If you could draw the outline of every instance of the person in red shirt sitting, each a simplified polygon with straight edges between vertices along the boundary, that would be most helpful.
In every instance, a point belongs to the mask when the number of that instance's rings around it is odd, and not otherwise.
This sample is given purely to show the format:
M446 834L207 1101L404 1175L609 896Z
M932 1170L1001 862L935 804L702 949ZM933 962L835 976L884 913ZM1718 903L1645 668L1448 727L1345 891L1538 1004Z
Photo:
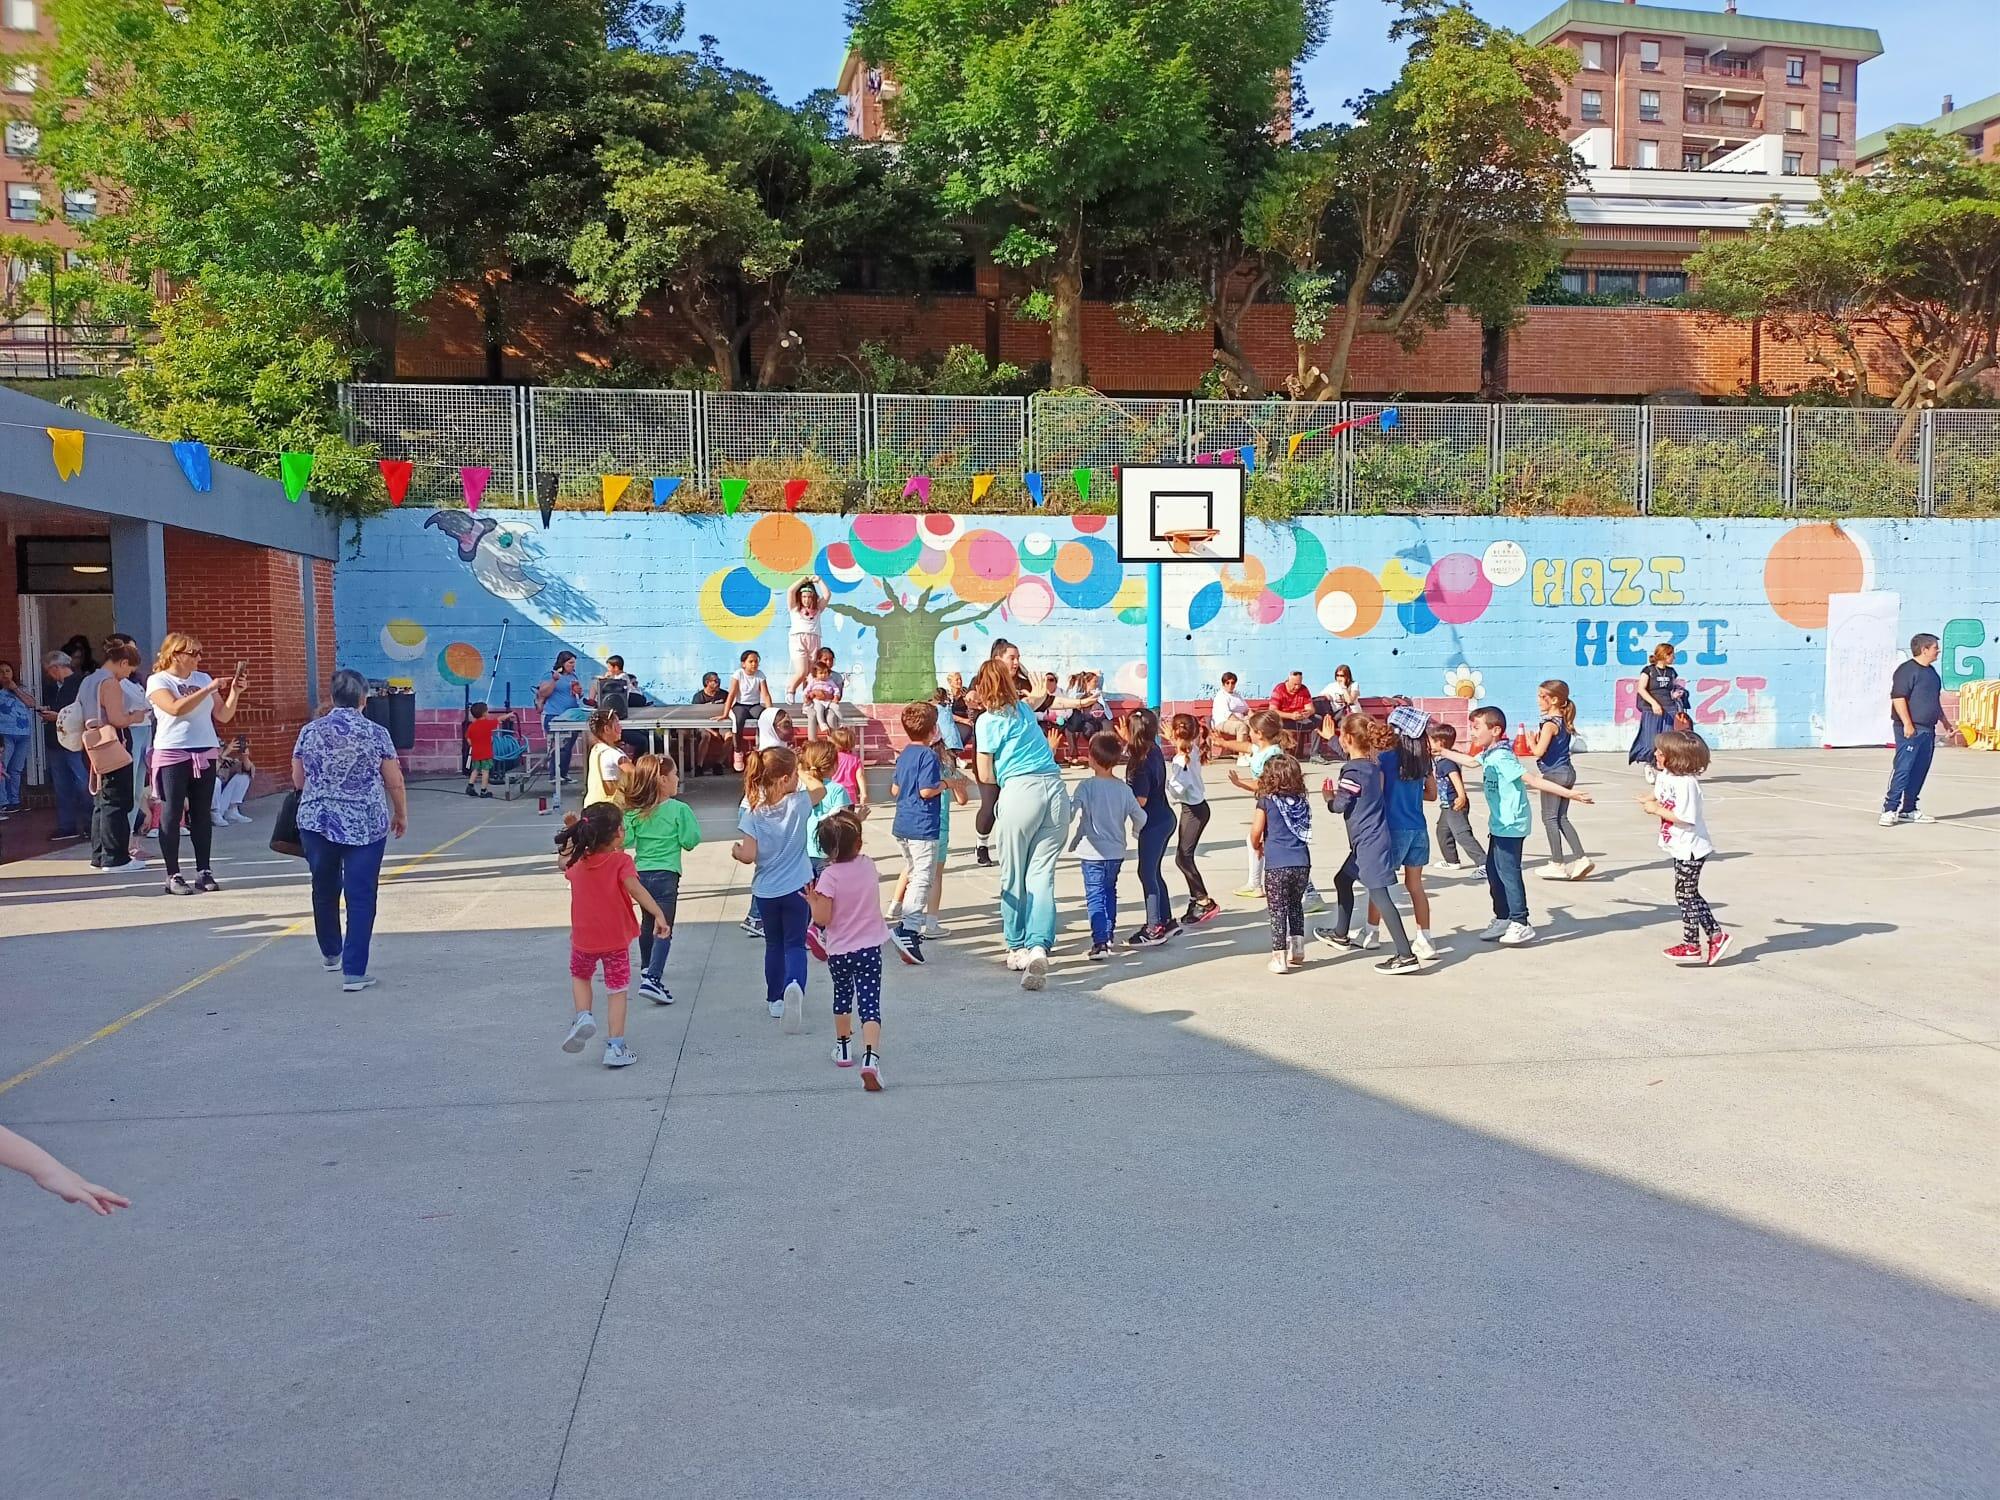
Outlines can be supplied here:
M494 737L499 724L499 718L491 713L485 701L471 703L465 734L468 753L467 796L490 798L492 794L488 785L494 759Z
M1305 685L1303 672L1295 670L1271 692L1269 706L1280 718L1287 735L1294 737L1292 743L1302 753L1307 745L1314 721L1314 711L1311 691Z

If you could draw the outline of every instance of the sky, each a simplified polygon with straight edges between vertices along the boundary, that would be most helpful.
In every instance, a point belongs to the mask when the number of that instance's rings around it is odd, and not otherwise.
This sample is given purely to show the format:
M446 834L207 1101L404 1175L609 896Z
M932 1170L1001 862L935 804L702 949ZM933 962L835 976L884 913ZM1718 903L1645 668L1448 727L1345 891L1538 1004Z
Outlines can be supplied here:
M1945 92L1962 105L2000 90L2000 73L1992 65L2000 53L2000 2L1982 0L1747 0L1743 12L1781 18L1875 27L1882 35L1885 55L1864 65L1860 75L1860 131L1865 134L1894 123L1919 123L1937 116ZM844 0L685 0L688 41L706 33L716 37L728 62L764 77L787 103L836 83L846 41ZM1334 0L1330 41L1304 69L1304 79L1315 122L1343 119L1343 102L1363 89L1387 82L1401 61L1385 35L1393 12L1380 0ZM1476 0L1475 9L1488 20L1522 30L1552 10L1560 0ZM1722 0L1693 0L1685 8L1722 10Z

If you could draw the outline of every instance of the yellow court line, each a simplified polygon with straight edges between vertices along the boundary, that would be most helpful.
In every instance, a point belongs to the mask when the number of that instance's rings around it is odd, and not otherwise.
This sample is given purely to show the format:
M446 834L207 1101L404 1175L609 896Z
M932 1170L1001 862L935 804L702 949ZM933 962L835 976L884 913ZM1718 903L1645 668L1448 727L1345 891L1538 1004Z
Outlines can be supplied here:
M119 1032L126 1027L264 951L278 941L303 931L311 921L310 915L256 943L160 997L112 1021L95 1032L0 1082L0 1095L10 1091L76 1055L86 1048ZM472 827L390 871L383 879L394 880L441 854L487 826L500 815L496 812Z

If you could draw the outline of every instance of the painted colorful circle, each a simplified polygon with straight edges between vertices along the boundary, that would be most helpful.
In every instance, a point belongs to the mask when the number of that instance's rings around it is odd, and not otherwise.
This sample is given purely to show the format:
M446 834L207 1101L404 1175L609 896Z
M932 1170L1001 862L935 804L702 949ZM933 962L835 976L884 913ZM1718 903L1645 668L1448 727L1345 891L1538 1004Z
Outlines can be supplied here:
M1379 621L1384 607L1384 594L1380 581L1366 569L1351 564L1331 570L1316 591L1316 608L1321 621L1334 635L1345 638L1357 638L1367 635ZM1337 598L1345 598L1347 605L1332 603Z
M1053 565L1056 553L1054 540L1044 532L1033 532L1024 538L1020 550L1020 563L1023 570L1032 573L1047 573Z
M963 533L965 525L958 516L931 512L919 518L919 533L926 547L942 551L949 551Z
M1327 556L1324 546L1316 535L1302 526L1294 526L1289 529L1294 552L1292 562L1283 576L1270 584L1271 591L1288 601L1311 596L1327 573Z
M720 571L707 578L698 593L697 606L702 623L709 631L728 642L745 645L763 634L775 612L777 598L742 567ZM740 611L732 604L745 606Z
M1014 620L1024 626L1040 625L1053 612L1055 601L1054 593L1043 579L1033 576L1021 578L1009 596L1009 612Z
M1483 554L1482 568L1489 582L1497 588L1511 587L1523 578L1527 571L1526 553L1519 543L1511 540L1499 540L1488 545Z
M394 619L385 623L379 634L379 644L384 657L395 662L407 662L419 658L426 648L428 637L424 627L414 620Z
M1104 530L1108 524L1110 517L1103 515L1081 515L1073 518L1074 529L1080 534L1093 535Z
M1410 601L1399 604L1396 609L1398 620L1410 635L1424 635L1439 626L1440 620L1424 596L1420 595Z
M1389 601L1400 606L1418 598L1424 591L1423 578L1411 572L1402 557L1391 558L1379 575L1382 592Z
M1868 558L1859 540L1835 524L1811 523L1791 528L1775 542L1766 558L1763 586L1772 609L1781 619L1799 629L1824 629L1828 620L1828 600L1832 594L1862 592L1868 586Z
M437 659L438 673L445 681L455 686L468 686L479 679L484 670L483 656L476 648L466 642L452 642L444 647Z
M815 570L833 594L851 591L866 577L855 564L851 548L844 541L829 544L820 551Z
M1252 622L1260 626L1273 624L1283 617L1286 603L1275 593L1267 589L1245 607Z
M1359 614L1354 596L1343 590L1335 590L1318 597L1315 608L1316 616L1324 629L1335 635L1342 635L1350 630Z
M970 603L989 604L1005 600L1019 574L1019 561L1013 543L1001 533L982 529L965 533L952 548L952 588L960 599Z
M897 577L907 572L923 551L923 542L918 533L917 518L906 514L868 514L855 517L851 529L851 548L857 565L863 572L878 578Z
M1093 537L1064 543L1057 552L1053 571L1054 591L1064 604L1079 611L1103 608L1115 598L1124 580L1123 569L1109 544Z
M772 591L746 567L740 567L727 571L721 581L719 598L723 607L735 616L746 618L754 616L772 604Z
M1493 586L1485 575L1479 558L1467 553L1453 553L1436 560L1425 581L1424 600L1437 621L1454 625L1468 624L1478 619L1491 603Z
M1212 581L1203 585L1195 594L1189 604L1188 621L1190 630L1200 630L1215 620L1220 614L1224 597L1220 581Z
M746 565L763 584L772 587L784 587L790 580L806 572L814 555L815 541L810 526L798 516L784 513L772 513L759 518L751 527L746 538Z
M1254 555L1247 555L1242 563L1240 576L1233 576L1229 567L1225 566L1221 569L1220 580L1224 592L1231 598L1247 603L1254 602L1267 591L1267 571L1261 559Z
M910 585L919 588L936 588L944 586L949 580L951 560L949 553L925 545L906 576Z

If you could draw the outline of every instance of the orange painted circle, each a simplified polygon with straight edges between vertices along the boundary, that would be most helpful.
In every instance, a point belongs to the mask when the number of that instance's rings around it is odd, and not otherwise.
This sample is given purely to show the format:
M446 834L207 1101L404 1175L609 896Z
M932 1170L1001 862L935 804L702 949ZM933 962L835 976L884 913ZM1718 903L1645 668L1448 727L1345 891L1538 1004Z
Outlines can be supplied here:
M1054 576L1060 581L1071 584L1079 584L1089 577L1093 569L1094 559L1090 549L1078 542L1068 542L1059 548L1053 567Z
M811 564L814 548L814 537L809 525L797 516L779 513L763 516L751 527L747 540L747 555L772 574L793 574L805 572Z
M1367 569L1350 565L1337 568L1328 573L1315 592L1315 602L1335 592L1346 593L1354 602L1354 617L1350 623L1334 633L1343 638L1358 638L1367 634L1380 620L1384 605L1384 593L1380 580Z
M1866 582L1866 562L1859 544L1839 526L1827 523L1810 523L1791 528L1773 545L1765 563L1764 586L1768 602L1779 617L1799 629L1823 629L1827 624L1829 595L1862 591Z
M1235 576L1227 565L1220 567L1220 580L1223 590L1228 597L1247 603L1255 603L1266 590L1267 570L1261 558L1251 554L1243 560L1241 578Z

